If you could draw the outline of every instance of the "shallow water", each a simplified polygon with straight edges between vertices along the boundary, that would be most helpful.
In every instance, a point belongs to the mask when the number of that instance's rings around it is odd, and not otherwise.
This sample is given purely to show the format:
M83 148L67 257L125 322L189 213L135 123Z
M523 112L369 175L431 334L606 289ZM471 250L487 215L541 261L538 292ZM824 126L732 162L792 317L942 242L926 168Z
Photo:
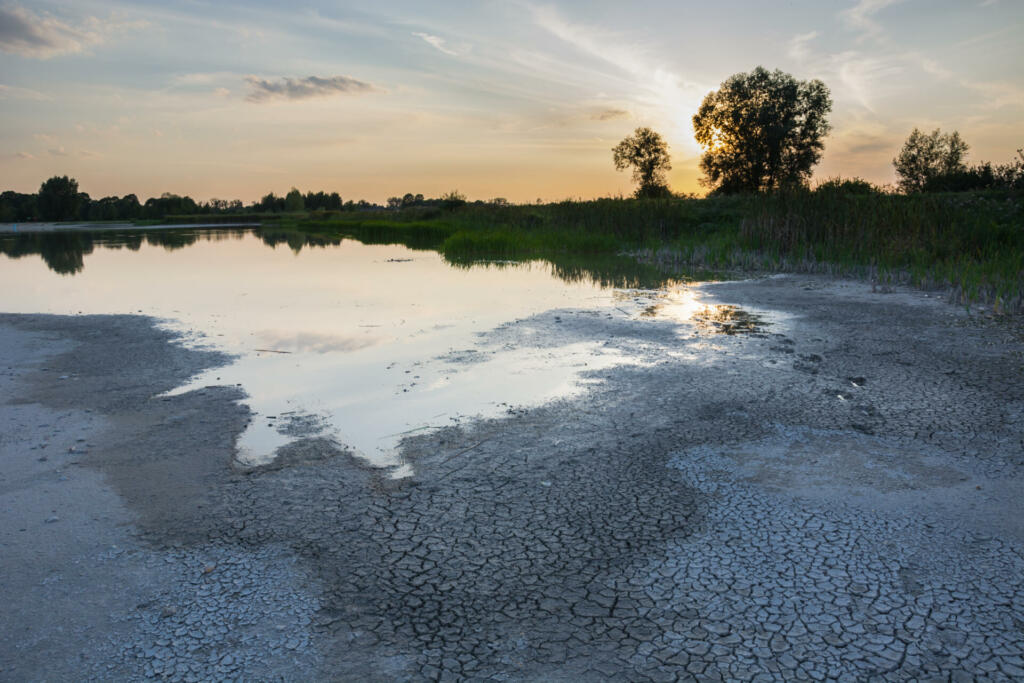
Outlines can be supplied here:
M585 309L635 319L655 317L686 323L703 307L691 289L673 281L658 290L612 288L581 278L565 281L544 262L454 268L434 252L340 240L279 242L245 229L151 233L47 235L0 240L0 311L34 313L140 313L162 319L168 328L185 333L187 342L236 354L235 362L200 374L174 393L216 384L238 384L245 390L255 417L238 441L238 459L251 464L269 462L278 447L303 436L329 437L378 467L391 467L396 475L408 473L395 453L403 435L447 425L466 416L495 416L515 406L536 404L582 391L588 381L585 372L643 360L597 342L574 341L555 346L495 346L483 335L501 325L556 309Z

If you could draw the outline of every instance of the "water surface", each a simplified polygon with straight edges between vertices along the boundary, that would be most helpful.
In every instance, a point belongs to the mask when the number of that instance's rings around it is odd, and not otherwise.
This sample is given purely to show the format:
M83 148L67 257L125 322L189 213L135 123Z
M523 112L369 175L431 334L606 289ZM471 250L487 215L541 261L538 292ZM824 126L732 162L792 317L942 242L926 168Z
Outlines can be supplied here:
M499 347L487 342L485 333L509 322L560 309L588 309L616 316L671 315L685 321L697 308L692 292L672 281L657 290L613 286L616 279L625 285L621 262L612 276L537 262L450 266L439 254L395 245L366 245L355 241L246 230L183 231L17 235L0 239L0 311L36 313L138 313L160 318L168 328L184 333L188 343L213 347L236 355L234 363L202 373L176 392L220 384L241 384L256 416L238 441L239 459L254 464L269 461L277 448L298 437L321 436L335 440L377 466L399 468L395 447L403 435L442 426L467 416L494 416L510 408L571 395L586 387L584 372L640 360L597 341L574 341L556 345Z

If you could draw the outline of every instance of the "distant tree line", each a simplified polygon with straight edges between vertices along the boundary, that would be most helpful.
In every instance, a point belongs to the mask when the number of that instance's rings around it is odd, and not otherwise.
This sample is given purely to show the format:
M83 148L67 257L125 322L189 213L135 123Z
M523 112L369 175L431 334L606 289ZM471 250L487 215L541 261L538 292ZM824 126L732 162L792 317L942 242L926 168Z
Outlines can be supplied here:
M338 192L309 192L304 195L294 188L285 197L269 193L257 201L247 205L240 200L211 199L207 201L197 201L190 197L169 193L150 198L142 203L134 193L122 197L112 196L94 199L87 193L80 191L76 180L67 176L55 176L42 183L39 192L33 194L8 191L0 193L0 222L47 221L112 221L157 220L176 215L224 215L250 213L270 213L312 211L348 211L383 208L365 200L343 202Z
M92 199L88 194L80 191L76 180L67 176L55 176L42 183L38 193L32 194L7 191L0 194L0 222L55 221L116 221L157 220L172 216L190 216L215 215L382 210L386 207L364 200L344 201L338 192L302 192L294 187L283 197L270 192L248 206L239 200L212 199L205 202L198 202L190 197L167 193L148 199L143 203L133 194ZM435 198L428 198L421 194L408 193L401 197L388 198L386 208L394 210L421 207L445 210L453 210L467 203L466 197L456 190ZM498 206L509 204L505 198L496 198L485 203Z
M31 194L6 191L0 194L0 222L81 220L86 221L127 221L143 219L160 219L170 215L237 213L247 210L240 200L229 201L214 199L207 202L197 202L189 197L166 193L141 203L135 194L128 194L122 197L112 196L94 199L87 193L80 191L76 180L67 176L55 176L42 183L38 193Z
M397 210L420 207L430 207L448 210L453 210L467 204L467 198L456 190L435 198L425 198L423 194L407 193L401 197L394 196L387 199L387 208ZM497 205L508 205L507 199L502 198L496 198L486 202L476 202Z

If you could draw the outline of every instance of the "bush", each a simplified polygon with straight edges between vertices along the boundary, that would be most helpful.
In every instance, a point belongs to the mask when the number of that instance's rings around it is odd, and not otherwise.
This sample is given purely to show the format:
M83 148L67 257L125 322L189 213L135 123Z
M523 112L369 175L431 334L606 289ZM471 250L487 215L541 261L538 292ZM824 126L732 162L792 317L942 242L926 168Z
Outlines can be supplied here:
M465 195L461 194L456 190L453 191L441 197L441 207L445 210L452 211L463 206L467 203Z
M818 185L814 192L825 193L832 193L858 195L872 195L881 193L881 189L869 182L858 177L847 179L843 179L840 177L835 177L827 180Z

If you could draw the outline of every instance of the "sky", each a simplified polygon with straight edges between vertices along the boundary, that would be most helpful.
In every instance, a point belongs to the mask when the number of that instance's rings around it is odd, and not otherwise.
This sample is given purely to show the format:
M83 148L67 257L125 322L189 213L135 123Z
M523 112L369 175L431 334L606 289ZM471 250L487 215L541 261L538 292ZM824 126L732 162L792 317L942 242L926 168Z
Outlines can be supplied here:
M731 75L761 66L824 81L834 96L831 131L814 178L858 176L880 184L895 181L891 161L912 128L958 130L971 147L967 161L1006 163L1024 141L1024 0L748 0L623 2L510 0L335 2L247 2L188 0L0 2L0 188L32 193L50 175L72 175L92 197L135 193L142 199L169 191L197 198L256 200L268 192L335 190L345 198L378 201L408 192L437 196L456 189L472 199L503 197L516 202L627 195L633 190L629 173L615 171L610 148L640 125L652 127L666 138L673 159L668 183L675 192L703 192L691 120L703 97Z

